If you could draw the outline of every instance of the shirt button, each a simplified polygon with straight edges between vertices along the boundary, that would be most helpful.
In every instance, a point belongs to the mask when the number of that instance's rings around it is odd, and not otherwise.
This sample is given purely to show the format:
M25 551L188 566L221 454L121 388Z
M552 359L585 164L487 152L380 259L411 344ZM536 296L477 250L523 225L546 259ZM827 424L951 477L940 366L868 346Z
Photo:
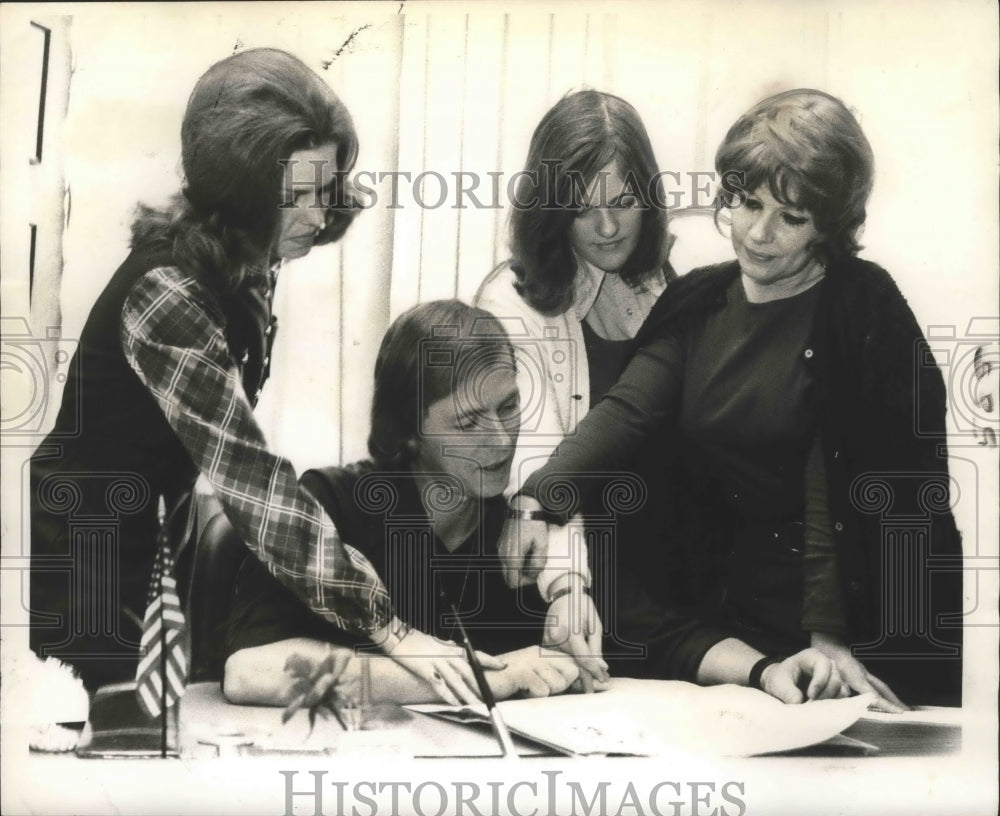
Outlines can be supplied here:
M804 356L806 359L810 359L813 357L814 353L812 349L806 349L804 352Z
M630 307L626 309L626 313L630 316L634 314L634 309Z
M740 496L741 495L737 492L733 492L732 495L732 499L735 500L739 500Z
M837 521L834 525L834 529L838 532L842 532L843 530L843 524Z

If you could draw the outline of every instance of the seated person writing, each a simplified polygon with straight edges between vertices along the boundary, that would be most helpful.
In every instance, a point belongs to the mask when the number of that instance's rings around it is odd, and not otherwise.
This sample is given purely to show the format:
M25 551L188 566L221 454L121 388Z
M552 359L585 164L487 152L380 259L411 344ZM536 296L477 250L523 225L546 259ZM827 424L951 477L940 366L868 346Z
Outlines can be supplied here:
M306 472L301 483L321 503L348 544L368 557L384 579L402 619L446 642L460 639L453 604L473 644L500 659L482 655L487 679L497 699L519 694L542 696L563 692L578 679L579 669L571 657L541 647L548 609L533 586L511 590L504 583L496 543L508 511L502 493L508 481L519 429L519 399L512 348L501 325L486 312L455 301L437 301L415 307L398 318L387 331L376 362L368 461ZM348 684L359 675L360 660L370 660L372 701L427 702L438 700L438 692L398 664L353 651L367 642L325 621L280 584L260 562L249 556L240 569L226 638L227 656L222 690L230 703L280 705L288 703L294 679L283 669L292 654L318 662L333 650L352 655L339 682ZM460 693L465 684L446 676L447 686Z

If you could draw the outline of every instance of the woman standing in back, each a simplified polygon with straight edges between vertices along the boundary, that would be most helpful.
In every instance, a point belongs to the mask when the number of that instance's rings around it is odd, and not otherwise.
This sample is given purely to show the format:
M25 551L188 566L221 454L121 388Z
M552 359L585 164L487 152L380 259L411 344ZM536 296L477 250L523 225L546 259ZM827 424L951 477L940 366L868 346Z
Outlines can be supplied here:
M502 320L517 350L522 407L520 437L509 492L514 494L617 380L634 349L634 338L658 298L675 275L667 259L671 241L660 173L647 131L635 107L617 96L591 89L568 94L545 114L532 136L525 168L518 180L510 221L511 259L488 275L473 302ZM651 626L660 615L647 595L660 589L643 578L655 573L661 554L652 547L624 546L663 526L655 502L643 500L658 490L662 473L656 460L636 456L612 479L603 481L606 496L632 495L622 513L595 489L595 500L580 508L592 560L601 564L593 591L608 630L617 636L606 644L624 660L614 668L629 674L644 673L640 659ZM601 626L590 600L590 572L577 533L580 524L570 528L551 527L550 566L542 571L543 562L532 563L523 577L516 568L507 570L511 586L537 576L542 595L553 599L553 635L577 656L601 655ZM590 662L598 678L602 669Z

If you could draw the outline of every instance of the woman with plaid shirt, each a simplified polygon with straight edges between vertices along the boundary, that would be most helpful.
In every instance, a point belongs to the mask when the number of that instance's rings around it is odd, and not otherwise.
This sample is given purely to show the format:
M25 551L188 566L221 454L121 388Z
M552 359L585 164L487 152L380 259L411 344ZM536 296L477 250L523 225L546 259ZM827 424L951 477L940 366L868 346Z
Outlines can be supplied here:
M141 206L132 230L132 251L93 306L75 353L55 426L31 460L31 646L40 656L56 656L74 665L90 688L134 676L145 594L155 550L158 503L176 506L200 474L206 478L249 547L308 606L332 623L373 640L449 702L474 699L475 682L460 650L410 629L397 618L386 590L370 561L343 541L323 509L299 486L291 463L269 451L252 410L267 374L275 327L271 306L278 261L306 255L313 246L341 238L357 210L344 178L357 156L357 140L350 114L328 86L296 57L274 49L254 49L223 59L201 77L190 97L182 126L183 189L164 210Z

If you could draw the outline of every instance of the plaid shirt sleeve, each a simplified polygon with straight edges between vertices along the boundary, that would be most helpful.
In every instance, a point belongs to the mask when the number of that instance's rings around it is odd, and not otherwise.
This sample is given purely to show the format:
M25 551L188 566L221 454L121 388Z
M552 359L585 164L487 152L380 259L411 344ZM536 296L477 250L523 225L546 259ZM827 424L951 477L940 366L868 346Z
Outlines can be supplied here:
M155 399L200 472L210 481L228 516L249 547L279 579L320 615L345 630L368 635L393 621L391 599L373 566L361 553L341 540L337 530L318 504L300 488L291 462L270 452L244 392L239 371L230 354L215 301L202 284L170 266L147 273L128 295L122 311L122 341L126 358Z

